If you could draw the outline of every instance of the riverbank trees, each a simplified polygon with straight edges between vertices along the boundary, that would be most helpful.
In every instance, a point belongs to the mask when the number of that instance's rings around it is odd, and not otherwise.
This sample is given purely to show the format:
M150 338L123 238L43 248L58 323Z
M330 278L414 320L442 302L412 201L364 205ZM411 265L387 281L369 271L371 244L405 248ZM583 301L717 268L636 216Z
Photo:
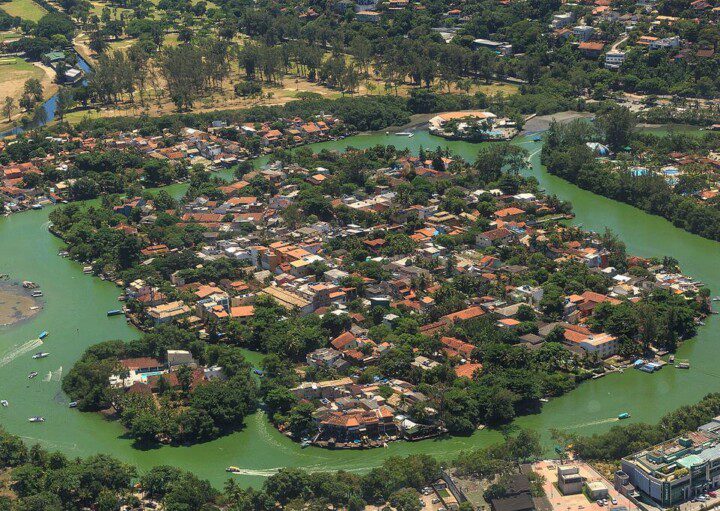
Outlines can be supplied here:
M649 170L643 161L633 166L633 153L644 151L646 155L645 161L658 167L665 161L669 162L668 153L681 151L705 153L717 145L717 137L712 133L703 138L671 133L661 138L637 134L632 131L633 121L630 114L623 109L616 109L598 122L602 129L598 131L591 125L583 121L576 121L563 125L554 122L548 131L547 142L543 148L542 159L549 172L592 192L630 204L650 213L664 217L678 227L713 240L720 240L720 208L716 200L703 201L697 196L710 185L704 186L713 173L699 168L699 173L693 174L692 169L678 179L677 185L660 173ZM593 150L586 144L592 142L606 143L614 151L619 151L615 165L597 159ZM649 150L656 157L647 158ZM691 182L695 174L699 177Z

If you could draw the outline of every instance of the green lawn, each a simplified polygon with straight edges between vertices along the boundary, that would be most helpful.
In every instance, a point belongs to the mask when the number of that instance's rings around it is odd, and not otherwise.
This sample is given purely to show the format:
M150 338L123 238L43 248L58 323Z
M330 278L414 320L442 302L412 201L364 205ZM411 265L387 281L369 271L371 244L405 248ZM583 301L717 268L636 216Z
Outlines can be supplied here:
M33 21L37 21L48 12L45 9L32 0L13 0L6 3L0 3L0 8L2 9L12 16L16 16L25 19Z

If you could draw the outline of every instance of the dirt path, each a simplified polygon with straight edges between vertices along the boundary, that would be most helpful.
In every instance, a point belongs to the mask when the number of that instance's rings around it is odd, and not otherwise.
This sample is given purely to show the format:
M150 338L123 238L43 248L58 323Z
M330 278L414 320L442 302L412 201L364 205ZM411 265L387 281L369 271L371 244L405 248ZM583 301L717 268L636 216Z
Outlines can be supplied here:
M594 117L594 114L588 112L566 111L552 114L535 117L526 122L522 133L524 134L547 130L552 120L554 120L560 123L566 123L576 119L586 119Z

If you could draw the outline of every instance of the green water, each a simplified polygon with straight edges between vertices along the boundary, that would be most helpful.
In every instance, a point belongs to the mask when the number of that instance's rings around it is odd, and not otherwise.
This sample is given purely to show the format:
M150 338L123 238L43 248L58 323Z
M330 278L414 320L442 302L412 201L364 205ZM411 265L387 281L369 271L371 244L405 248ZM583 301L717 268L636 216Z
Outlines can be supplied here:
M109 338L129 339L139 334L126 325L122 317L106 318L106 311L118 307L118 290L113 284L83 275L79 264L56 256L63 244L47 232L49 209L23 213L0 219L0 273L10 273L14 279L38 281L45 294L46 308L28 322L0 331L0 360L16 346L36 337L44 329L51 333L42 349L52 356L38 361L29 358L36 349L22 355L1 367L0 398L10 400L10 408L0 408L0 423L11 432L74 457L106 451L145 470L156 464L179 465L220 486L227 476L223 469L232 464L246 471L236 479L243 485L258 485L279 466L298 466L313 470L367 470L389 456L425 453L448 459L464 449L497 441L501 434L484 430L469 437L391 444L389 448L352 452L302 448L277 432L260 412L248 418L244 430L215 441L191 447L164 447L148 450L135 449L118 424L106 421L99 416L68 409L56 374L61 366L66 372L87 346ZM713 315L695 340L684 344L677 357L691 359L692 369L687 372L668 367L653 375L631 370L584 384L571 393L544 405L541 413L518 419L514 425L539 430L549 446L549 428L566 429L584 434L606 431L620 412L631 412L631 421L655 421L665 413L720 388L720 355L716 349L718 321ZM707 283L716 294L720 288L720 245L674 228L670 223L631 207L591 194L546 173L539 165L540 143L522 139L516 141L531 152L532 172L545 189L573 203L578 224L600 232L608 225L627 243L629 251L641 256L672 255L678 259L687 273ZM349 145L359 148L390 143L415 150L445 145L464 158L474 159L480 145L447 141L419 132L411 138L375 134L357 136L340 141L317 144L315 148L341 149ZM27 417L41 414L48 420L43 424L28 424ZM169 192L180 195L185 185L173 185ZM41 374L32 381L25 378L32 369ZM50 370L56 377L43 381Z

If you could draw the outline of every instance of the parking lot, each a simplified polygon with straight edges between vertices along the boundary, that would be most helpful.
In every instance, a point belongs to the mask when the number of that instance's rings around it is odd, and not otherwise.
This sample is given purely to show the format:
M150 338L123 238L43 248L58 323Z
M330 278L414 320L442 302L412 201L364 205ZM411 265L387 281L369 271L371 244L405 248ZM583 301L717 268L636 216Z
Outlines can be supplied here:
M544 478L543 486L546 496L554 511L599 511L622 506L631 511L639 509L613 488L613 485L604 478L589 465L579 462L557 462L552 460L539 462L533 465L533 470ZM592 502L583 493L571 495L564 495L557 489L557 469L558 463L565 465L571 465L578 468L581 476L583 476L586 482L602 482L608 489L609 496L607 505L601 505L597 502Z
M680 511L698 511L712 509L720 506L720 490L715 490L706 494L706 499L701 498L680 505L679 507Z

